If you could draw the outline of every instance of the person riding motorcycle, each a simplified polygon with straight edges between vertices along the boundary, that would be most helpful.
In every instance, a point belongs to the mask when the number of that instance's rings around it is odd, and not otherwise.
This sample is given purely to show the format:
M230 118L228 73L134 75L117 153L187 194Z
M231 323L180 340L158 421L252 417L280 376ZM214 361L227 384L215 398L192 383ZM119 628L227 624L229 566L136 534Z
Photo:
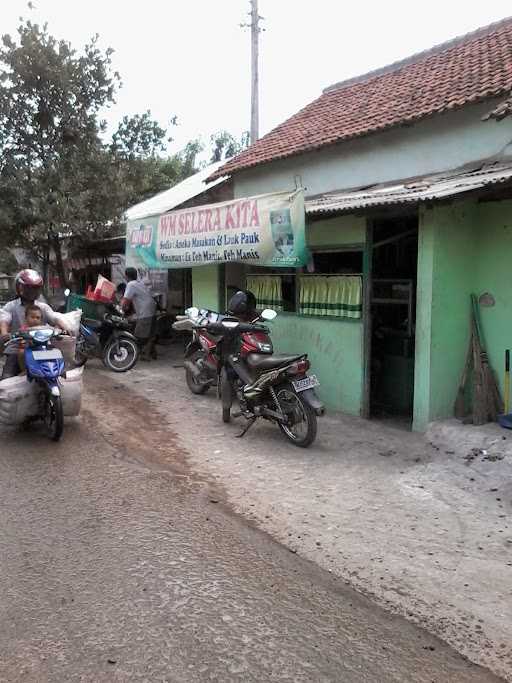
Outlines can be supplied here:
M17 297L0 308L0 349L10 339L10 335L19 331L25 323L25 310L27 305L36 303L42 313L42 320L43 324L55 325L57 313L48 304L41 300L43 281L42 276L34 269L24 269L18 273L15 279L15 286ZM20 369L18 359L18 350L11 346L6 349L6 360L0 380L19 375Z

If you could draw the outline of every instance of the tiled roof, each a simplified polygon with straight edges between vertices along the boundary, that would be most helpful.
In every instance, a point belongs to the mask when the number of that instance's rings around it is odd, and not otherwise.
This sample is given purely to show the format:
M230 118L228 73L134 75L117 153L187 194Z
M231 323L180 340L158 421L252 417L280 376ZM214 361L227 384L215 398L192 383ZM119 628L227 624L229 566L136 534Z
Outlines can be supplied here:
M434 114L456 109L465 105L508 93L512 90L512 17L366 75L327 88L321 96L238 155L229 161L212 175L228 174L271 161L307 152L338 142L414 122Z

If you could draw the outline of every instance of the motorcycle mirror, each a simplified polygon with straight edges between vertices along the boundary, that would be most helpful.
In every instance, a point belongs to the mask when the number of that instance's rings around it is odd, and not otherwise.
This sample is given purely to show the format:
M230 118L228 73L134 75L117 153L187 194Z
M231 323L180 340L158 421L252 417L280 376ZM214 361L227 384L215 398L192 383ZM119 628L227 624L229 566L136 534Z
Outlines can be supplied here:
M269 321L271 321L276 318L277 314L276 310L270 309L264 309L261 313L260 317L264 320Z
M71 292L69 288L67 288L64 290L64 294L66 298L69 297L69 296Z
M190 307L184 312L191 318L197 318L199 315L199 309L196 307Z

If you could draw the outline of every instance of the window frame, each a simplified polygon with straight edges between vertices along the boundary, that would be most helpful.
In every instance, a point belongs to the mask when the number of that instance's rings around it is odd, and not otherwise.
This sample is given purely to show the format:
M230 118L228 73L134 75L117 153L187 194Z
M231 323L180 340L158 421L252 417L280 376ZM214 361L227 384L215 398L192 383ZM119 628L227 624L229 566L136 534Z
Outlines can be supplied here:
M300 312L300 293L297 284L297 276L303 275L313 277L316 275L329 277L340 275L335 273L326 273L322 272L314 273L308 273L306 268L294 268L295 293L294 310L290 311L285 310L281 311L280 315L294 315L301 318L317 318L356 323L361 323L363 319L363 315L359 318L352 318L341 316L305 315ZM366 247L365 243L349 243L351 244L337 245L333 244L313 246L309 245L309 250L312 256L316 254L356 253L360 253L362 261L361 266L361 271L350 275L362 277L363 283L363 287L362 296L364 296L365 258ZM275 275L290 275L290 272L282 273L278 272L287 269L273 268L267 268L264 266L248 266L245 273L245 283L247 283L247 276L255 276L268 274Z

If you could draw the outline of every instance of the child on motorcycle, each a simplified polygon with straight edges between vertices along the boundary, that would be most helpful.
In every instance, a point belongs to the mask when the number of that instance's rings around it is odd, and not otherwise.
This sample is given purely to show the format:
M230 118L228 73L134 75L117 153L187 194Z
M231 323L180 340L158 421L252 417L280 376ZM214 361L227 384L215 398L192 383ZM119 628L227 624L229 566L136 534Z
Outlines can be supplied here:
M33 328L40 327L43 325L43 314L41 308L35 304L28 304L25 309L25 323L20 328L20 332L25 332ZM27 342L21 341L19 345L18 358L18 362L20 370L20 374L25 374L26 370L24 358L24 350Z

